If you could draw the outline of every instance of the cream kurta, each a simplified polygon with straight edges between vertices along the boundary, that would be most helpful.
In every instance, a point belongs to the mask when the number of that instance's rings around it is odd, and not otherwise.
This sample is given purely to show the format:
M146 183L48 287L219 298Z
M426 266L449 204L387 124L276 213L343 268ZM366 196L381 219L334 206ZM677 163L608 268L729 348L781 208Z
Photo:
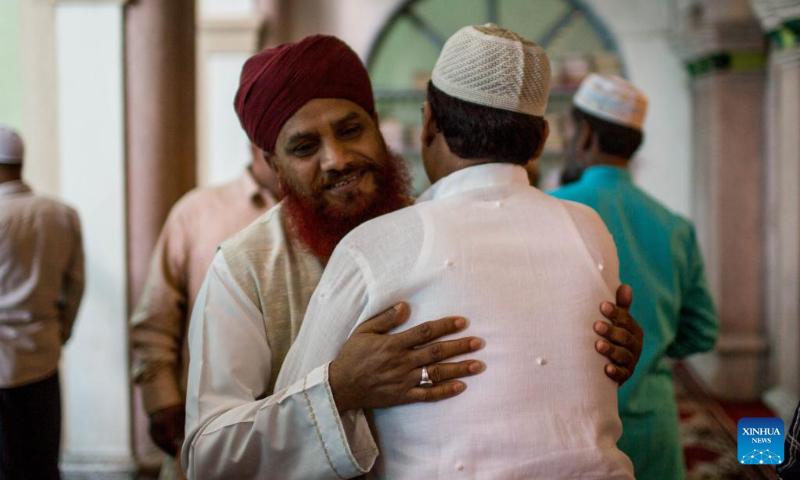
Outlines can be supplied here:
M57 201L34 195L28 186L19 181L0 183L0 388L19 386L44 379L57 370L62 345L70 336L84 289L84 260L79 219L75 210Z
M276 388L293 383L319 365L333 360L355 326L402 300L409 302L412 317L402 330L432 319L458 313L470 321L468 333L486 341L486 348L469 356L485 362L488 371L465 381L470 386L463 395L441 402L374 410L374 428L381 454L369 477L396 479L508 479L512 478L633 479L632 462L614 445L622 432L617 409L616 384L604 374L605 358L595 351L592 323L603 318L597 306L603 301L613 301L618 283L618 265L613 240L598 215L586 207L554 199L529 186L525 169L511 164L485 164L456 171L436 183L414 206L365 223L349 234L337 247L315 292L300 333L284 363ZM599 263L590 253L588 246L603 255Z

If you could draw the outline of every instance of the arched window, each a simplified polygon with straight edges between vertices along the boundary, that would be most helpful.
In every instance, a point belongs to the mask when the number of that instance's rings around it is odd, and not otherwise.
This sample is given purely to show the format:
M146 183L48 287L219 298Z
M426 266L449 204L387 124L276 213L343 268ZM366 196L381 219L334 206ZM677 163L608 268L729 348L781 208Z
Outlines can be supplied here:
M576 87L587 73L594 71L621 74L624 69L613 38L608 30L587 5L578 0L407 0L398 7L378 36L368 56L367 64L373 83L382 129L389 145L403 155L412 165L416 194L428 185L421 165L419 135L421 125L420 106L425 100L425 88L436 60L446 39L462 26L492 22L515 31L543 47L551 59L554 79L548 109L551 132L544 155L538 163L538 186L545 188L555 188L561 167L561 145L559 116L565 112Z

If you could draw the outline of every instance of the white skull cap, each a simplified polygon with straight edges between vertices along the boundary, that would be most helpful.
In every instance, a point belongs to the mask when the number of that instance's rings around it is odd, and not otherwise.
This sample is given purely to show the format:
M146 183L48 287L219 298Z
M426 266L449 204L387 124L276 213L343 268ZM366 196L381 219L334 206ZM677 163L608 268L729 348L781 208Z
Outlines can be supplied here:
M642 131L648 103L647 97L642 92L629 82L617 76L610 75L606 76L592 73L581 84L573 99L573 104L581 110L600 119L632 128Z
M472 103L539 117L544 116L548 102L551 80L550 62L544 50L537 45L514 32L490 23L485 25L463 27L447 40L435 65L431 80L435 87L450 96Z
M22 163L24 155L24 145L22 139L18 133L8 125L0 124L0 164L18 165Z

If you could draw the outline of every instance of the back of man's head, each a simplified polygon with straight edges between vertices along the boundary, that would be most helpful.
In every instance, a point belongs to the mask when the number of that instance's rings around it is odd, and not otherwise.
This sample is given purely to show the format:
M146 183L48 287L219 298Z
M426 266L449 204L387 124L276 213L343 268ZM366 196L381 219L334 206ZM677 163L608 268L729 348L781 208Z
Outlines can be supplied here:
M642 129L647 110L647 97L631 83L617 76L606 76L591 74L582 83L573 99L572 117L576 125L586 122L597 139L600 152L629 160L639 147L643 139Z
M437 127L442 133L452 153L463 159L487 159L524 165L539 152L546 137L546 123L543 117L547 106L551 79L549 59L541 48L517 34L492 24L464 27L448 39L433 70L432 79L428 87L428 99Z
M0 123L0 182L18 180L21 178L22 165L24 156L24 144L20 135L13 129L9 126Z

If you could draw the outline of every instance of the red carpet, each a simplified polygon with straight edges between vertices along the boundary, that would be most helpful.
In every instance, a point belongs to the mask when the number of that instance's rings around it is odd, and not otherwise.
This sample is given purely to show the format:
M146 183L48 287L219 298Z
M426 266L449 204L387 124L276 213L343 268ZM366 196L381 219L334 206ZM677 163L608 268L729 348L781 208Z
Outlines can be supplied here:
M737 461L737 447L736 424L740 418L774 416L772 412L760 403L719 402L708 393L684 364L676 362L674 366L676 386L676 395L681 422L681 432L687 469L687 478L691 480L775 479L776 475L773 468L769 466L744 466Z

